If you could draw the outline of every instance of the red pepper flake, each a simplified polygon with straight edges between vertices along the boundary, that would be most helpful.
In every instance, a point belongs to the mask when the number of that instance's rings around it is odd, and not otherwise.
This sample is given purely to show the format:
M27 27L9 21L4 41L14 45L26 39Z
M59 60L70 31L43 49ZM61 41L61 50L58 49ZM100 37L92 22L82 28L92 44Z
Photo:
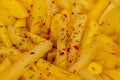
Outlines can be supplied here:
M65 51L65 49L62 50Z
M70 48L69 49L68 47L67 52L70 52Z
M74 15L74 12L72 12L72 15Z
M66 13L65 15L64 13L64 17L67 17Z
M35 52L31 52L30 54L35 54Z
M48 66L46 69L47 70L49 70Z
M26 39L22 39L22 42L26 41L24 40Z
M54 1L52 1L52 4L54 4Z
M28 36L26 34L24 38L28 38Z
M79 46L78 45L74 45L74 48L77 50L79 50Z
M72 60L69 60L69 63L72 63Z
M50 37L47 37L46 40L50 40Z
M17 45L15 48L18 49L19 49Z
M47 34L50 35L50 31L51 33L50 29L48 29Z
M45 26L45 22L44 21L43 26Z
M32 11L28 10L26 11L29 13Z
M61 52L60 55L64 55L64 52Z
M33 7L33 4L31 4L30 7Z
M31 41L31 43L34 43L34 41Z

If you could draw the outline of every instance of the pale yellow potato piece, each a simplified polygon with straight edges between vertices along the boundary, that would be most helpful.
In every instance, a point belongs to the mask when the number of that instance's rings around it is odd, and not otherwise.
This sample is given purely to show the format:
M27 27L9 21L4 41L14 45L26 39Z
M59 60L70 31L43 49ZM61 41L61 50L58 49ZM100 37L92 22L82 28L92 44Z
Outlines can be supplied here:
M31 50L27 53L20 59L15 63L7 70L1 75L0 74L0 79L3 80L11 80L9 79L13 80L17 80L25 71L29 66L30 68L31 63L32 64L41 57L48 51L51 49L52 45L52 43L48 41L43 41L45 42L41 42L37 45Z
M9 48L12 47L12 44L10 39L8 33L7 29L4 24L0 22L0 37L2 40L5 46Z
M107 71L104 73L112 79L115 80L119 80L120 78L120 71L118 70L112 69Z
M94 75L98 75L98 74L102 73L102 67L103 69L102 65L96 62L92 62L88 65L87 70Z
M20 19L16 20L16 21L13 27L16 28L22 27L26 27L26 18L22 18L24 19Z
M100 49L101 51L101 44L96 43L98 44L95 43L93 44L89 44L84 47L80 50L81 55L77 62L69 68L70 73L71 72L74 72L78 73L82 70L86 68L89 63L95 58L97 54L96 54Z
M110 0L99 0L92 10L90 11L89 15L89 19L95 20L98 21L104 11L108 6L110 2Z
M2 3L5 8L8 9L8 10L14 17L19 18L25 18L29 16L27 12L27 10L25 10L25 8L16 0L1 0Z
M7 70L8 68L12 66L12 64L8 58L3 59L5 60L0 64L0 74L1 74Z
M55 1L57 5L60 9L70 9L71 7L71 0L55 0Z
M117 35L119 35L120 33L120 25L118 24L120 20L120 8L118 7L116 7L112 9L109 13L106 18L106 21L104 21L104 24L102 28L101 28L104 32L106 34L110 36Z
M0 1L0 21L4 23L5 25L9 26L13 26L16 20L15 19L4 7L2 3Z
M59 80L81 80L80 76L73 74L70 73L52 64L51 64L48 62L42 59L40 59L36 64L41 72L46 73L44 74L49 74L50 72L50 75L49 76L54 78L56 80L56 79Z

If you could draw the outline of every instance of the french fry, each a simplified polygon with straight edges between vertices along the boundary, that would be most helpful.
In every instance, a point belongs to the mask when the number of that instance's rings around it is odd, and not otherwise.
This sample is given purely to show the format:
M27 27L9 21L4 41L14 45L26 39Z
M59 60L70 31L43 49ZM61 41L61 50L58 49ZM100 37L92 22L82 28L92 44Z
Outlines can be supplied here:
M93 45L89 44L87 45L85 46L87 47L82 48L80 52L81 54L81 55L77 62L69 68L69 71L75 73L73 72L78 73L80 73L78 72L86 68L87 66L91 61L92 60L94 59L97 54L97 51L101 50L101 47L100 46L102 45L98 44L91 44Z
M0 9L0 13L1 13L0 17L0 21L2 21L5 25L9 26L13 26L16 20L15 19L4 7L0 1L0 6L1 4Z
M65 71L60 68L59 68L54 65L53 65L46 61L42 59L40 59L36 64L39 70L44 73L49 75L49 76L54 78L56 80L56 79L59 80L80 80L82 79L78 76L74 74L70 74L69 72Z
M105 22L107 18L106 17L113 8L115 8L115 6L112 2L105 10L99 20L99 24L101 24Z
M99 20L101 16L104 11L108 6L110 2L110 0L99 0L96 5L97 6L93 6L95 7L90 11L89 15L89 19L91 19L97 21Z
M50 63L54 63L57 51L56 49L53 49L53 51L49 52L47 56L47 61L52 62Z
M69 9L67 10L71 9L71 1L69 0L55 0L55 1L57 5L60 9Z
M78 73L83 79L88 80L97 80L94 75L93 75L87 71L85 70L83 70Z
M49 50L50 50L52 45L51 42L47 41L43 41L45 42L41 42L37 45L30 51L27 53L19 60L15 63L6 71L1 75L0 74L0 79L3 80L8 80L12 79L13 80L17 80L24 72L29 66L30 68L31 63L32 64L42 56ZM8 74L10 75L7 75Z
M39 68L35 65L37 64L35 64L31 66L32 70L36 72L34 73L40 74L41 79L46 80L56 80L54 78L49 76L46 74L45 74L39 70Z
M105 74L111 78L111 79L116 80L120 79L120 78L119 74L120 76L120 71L118 70L112 69L105 72Z
M90 11L92 8L93 10L93 8L95 4L96 3L89 2L91 1L83 0L79 0L79 2L83 5L83 9L88 10L86 11Z
M12 48L12 44L10 39L6 28L4 24L0 22L0 36L2 40L6 47L10 48L11 46Z
M13 1L9 0L1 0L2 3L5 8L8 9L8 10L14 17L19 18L24 18L28 17L28 14L24 7L16 0L11 0Z
M58 25L57 32L57 36L56 34L57 38L57 52L56 57L55 64L61 67L66 68L67 54L66 50L67 36L66 32L67 28L67 24L68 24L70 18L70 14L68 10L63 10L61 13L54 17L59 18L55 21L59 21L57 23L53 23L57 25Z
M116 65L117 61L117 56L113 54L106 51L101 51L98 56L94 59L95 61L100 63L105 66L109 68L115 68L115 67L117 64Z
M16 20L16 22L14 26L12 27L17 28L22 27L26 27L26 19L24 18L25 19L20 19Z
M88 22L88 26L85 28L85 32L82 40L81 45L84 46L94 41L94 38L100 33L99 30L99 26L97 22L93 20L91 20Z
M0 74L1 74L7 70L8 68L12 66L12 64L8 58L3 59L5 60L0 64Z
M1 47L0 50L0 55L8 55L13 54L11 55L16 55L21 53L18 49L12 48Z
M50 25L51 19L51 14L50 13L52 12L49 12L50 7L49 9L50 3L49 5L47 0L36 0L33 5L31 13L32 21L30 25L30 31L33 33L38 34L43 37L46 38L50 37L49 36ZM46 6L47 5L49 6Z
M92 62L88 65L87 70L87 71L93 74L93 75L97 75L101 73L102 73L102 67L103 69L102 65L96 62Z
M80 14L76 14L76 17L74 18L74 22L72 26L73 30L74 29L71 34L71 38L70 36L71 40L70 45L70 51L68 55L68 64L72 64L71 65L75 63L77 59L80 54L79 55L78 51L80 47L81 42L83 35L87 22L87 16L85 15Z

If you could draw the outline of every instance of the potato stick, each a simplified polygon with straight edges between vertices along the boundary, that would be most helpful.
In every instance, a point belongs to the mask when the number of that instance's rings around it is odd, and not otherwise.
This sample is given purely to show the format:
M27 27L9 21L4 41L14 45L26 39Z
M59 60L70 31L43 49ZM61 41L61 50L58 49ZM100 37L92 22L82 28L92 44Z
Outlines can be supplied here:
M55 2L60 9L69 9L67 10L71 9L71 1L69 0L55 0Z
M103 72L113 80L117 80L120 79L120 71L115 69L113 69Z
M106 9L101 16L98 22L100 23L98 24L101 24L105 22L106 21L106 17L109 13L115 6L112 2Z
M93 6L95 7L90 11L89 15L89 19L96 20L97 22L100 18L105 9L107 8L110 3L110 0L99 0L96 5L97 6Z
M31 70L30 69L26 70L26 72L20 77L20 80L47 80L47 79L43 78L43 76L41 76L39 73L37 73ZM48 79L49 80L49 79ZM51 80L52 80L52 79Z
M115 68L116 66L117 60L116 56L117 58L117 56L111 53L106 51L103 49L104 50L99 52L101 53L96 57L95 57L94 61L95 59L95 61L100 63L106 67L111 68Z
M20 80L27 80L32 78L35 74L35 72L29 69L28 68L25 72L25 74L24 72L20 78Z
M66 31L67 25L69 21L70 15L69 11L65 10L63 10L59 15L58 13L59 16L57 26L58 24L58 27L57 32L58 30L57 35L57 51L55 64L59 66L59 65L64 68L66 67L67 55L66 49L66 45L67 41L66 43L67 40L67 36Z
M120 52L119 47L109 36L102 34L100 36L99 34L96 38L96 42L97 41L104 44L103 49L108 52L111 53L115 53L113 54L119 55Z
M86 67L89 63L90 61L94 59L98 52L101 48L100 44L97 43L96 45L95 42L93 46L93 44L89 44L85 46L87 47L82 48L80 52L81 54L80 58L78 60L74 65L69 68L69 71L74 73L75 71L76 73L84 69L85 67L86 69Z
M7 58L13 63L17 62L18 60L22 58L24 54L21 54L17 55L6 55Z
M97 62L92 62L94 61L90 62L90 63L87 68L87 71L93 74L94 75L100 75L98 74L102 73L103 66L101 66L103 65Z
M0 50L0 55L9 55L11 54L14 55L22 53L17 49L13 48L9 48L1 47Z
M0 75L8 69L8 68L12 66L12 64L8 58L3 59L5 60L0 64Z
M0 79L3 80L8 80L13 79L11 80L16 80L22 75L26 68L27 68L37 60L41 57L49 50L50 50L52 45L51 42L47 41L43 41L45 42L41 42L37 45L31 50L23 56L20 60L15 63L6 71L1 75L0 74Z
M29 37L25 38L21 37L22 36L19 36L23 34L19 34L17 30L14 28L10 26L9 25L7 29L8 29L9 36L10 34L11 41L13 45L13 47L16 47L14 48L19 49L23 51L27 51L31 49L32 47L33 49L33 44L29 41L31 40L27 40L28 38ZM24 36L26 36L25 34ZM25 31L24 30L24 32L25 32ZM26 32L27 32L27 31L26 30Z
M113 4L115 4L116 7L120 7L120 0L112 0Z
M35 43L38 43L42 41L45 41L45 39L40 37L40 36L37 35L31 32L30 33L29 31L27 35L31 37Z
M88 11L89 11L93 8L95 4L86 0L79 0L79 1L83 6L84 9Z
M0 21L2 21L5 25L9 26L13 26L16 20L15 19L4 7L0 1L0 6L1 4L0 9L0 14L1 12L0 17Z
M54 63L57 51L56 49L53 49L53 51L49 52L47 56L47 61L52 62L50 63Z
M12 46L12 44L10 39L6 28L4 24L0 22L0 36L3 42L7 48L13 47Z
M21 39L19 35L16 31L15 28L14 28L11 26L10 26L6 29L8 29L8 32L10 37L13 44L17 44L21 42Z
M78 51L80 47L81 42L85 27L86 27L87 20L87 16L86 15L76 14L76 16L74 20L75 20L73 24L74 25L72 25L74 30L72 32L71 36L71 40L70 45L71 43L70 48L70 52L67 53L69 53L68 56L68 64L72 64L71 65L75 63L77 59L80 54L78 54Z
M36 0L34 4L33 5L32 12L31 10L32 21L30 25L30 29L32 33L38 34L43 37L45 38L49 38L48 37L47 31L49 33L50 24L51 20L50 22L51 15L49 14L52 12L48 13L49 11L48 10L48 6L45 5L51 5L47 3L49 2L46 2L49 0Z
M71 18L70 16L70 21L67 27L67 43L66 45L67 47L68 59L67 63L68 61L67 65L68 64L67 66L70 66L69 60L71 63L71 60L69 58L69 54L70 48L72 44L71 42L72 42L71 38L72 40L71 36L74 31L75 28L73 27L78 27L74 24L77 24L79 21L77 19L79 18L76 16L80 15L82 10L81 5L78 1L79 0L73 0L75 1L71 0L72 2L71 7L72 5L71 12L71 16L70 14ZM75 23L76 21L77 23ZM84 21L84 20L83 19L83 21ZM74 35L73 34L73 36L74 36Z
M88 22L88 26L85 28L85 32L82 40L81 45L84 46L92 42L94 38L95 37L100 33L99 30L99 26L97 22L93 20L91 20Z
M16 0L11 0L13 1L9 0L1 0L2 3L5 8L8 9L8 10L14 17L19 18L25 18L29 16L27 12L23 6Z
M112 80L109 76L103 73L102 72L101 76L103 79L104 80Z
M52 77L56 80L80 80L82 79L78 76L73 74L68 73L70 72L64 71L63 69L56 67L58 66L53 65L46 61L42 59L41 59L35 64L37 65L39 70L44 73L47 74L48 74L48 76Z
M26 18L22 18L24 19L20 19L16 20L16 21L13 27L16 28L22 27L26 27Z
M79 72L79 74L83 79L88 80L97 80L97 78L93 75L87 71L85 70L83 70Z
M33 64L31 67L32 70L36 73L40 74L40 77L44 80L56 80L52 77L46 75L48 74L45 74L39 70L39 68L35 65L37 64Z

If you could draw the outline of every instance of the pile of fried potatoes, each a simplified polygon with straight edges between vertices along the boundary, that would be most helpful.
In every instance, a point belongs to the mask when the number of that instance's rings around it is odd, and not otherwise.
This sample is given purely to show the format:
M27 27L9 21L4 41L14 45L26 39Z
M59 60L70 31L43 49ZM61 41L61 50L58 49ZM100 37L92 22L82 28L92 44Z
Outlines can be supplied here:
M120 0L0 0L0 80L120 80L120 21Z

